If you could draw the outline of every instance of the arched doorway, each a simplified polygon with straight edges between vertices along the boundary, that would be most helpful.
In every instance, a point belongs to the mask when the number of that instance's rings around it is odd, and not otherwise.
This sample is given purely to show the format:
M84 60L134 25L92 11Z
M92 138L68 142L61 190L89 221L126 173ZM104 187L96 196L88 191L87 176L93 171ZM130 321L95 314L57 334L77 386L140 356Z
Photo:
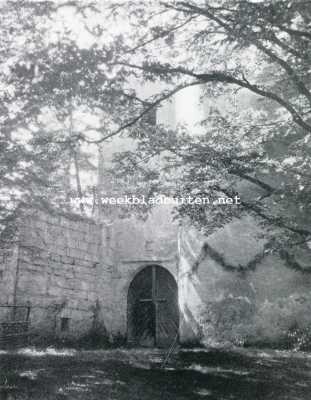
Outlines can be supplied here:
M128 342L133 345L145 347L169 347L178 334L179 324L178 293L177 285L173 276L165 268L155 265L146 267L136 275L130 285L128 293Z

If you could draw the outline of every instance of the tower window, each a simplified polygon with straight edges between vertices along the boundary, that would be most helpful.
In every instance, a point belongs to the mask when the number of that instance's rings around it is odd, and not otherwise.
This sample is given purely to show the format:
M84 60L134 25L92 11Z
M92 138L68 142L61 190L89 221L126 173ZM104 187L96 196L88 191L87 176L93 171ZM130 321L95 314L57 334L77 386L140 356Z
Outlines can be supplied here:
M61 332L65 332L69 330L69 324L70 318L64 317L65 318L61 318Z

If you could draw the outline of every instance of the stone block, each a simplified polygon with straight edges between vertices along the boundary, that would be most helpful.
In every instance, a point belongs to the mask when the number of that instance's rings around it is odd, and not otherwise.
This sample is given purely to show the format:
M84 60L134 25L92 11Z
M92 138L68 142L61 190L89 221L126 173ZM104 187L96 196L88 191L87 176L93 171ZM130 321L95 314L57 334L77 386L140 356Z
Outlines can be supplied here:
M69 257L76 259L77 257L77 253L76 249L71 248L67 248L66 251L66 255Z
M89 253L90 253L94 255L98 255L99 246L98 245L93 243L89 243L87 247L88 254Z
M61 256L61 261L63 264L74 265L75 265L75 259L72 257L66 256L68 255L65 255Z
M61 261L61 255L58 254L53 252L54 253L50 253L49 259L53 262L55 262L60 263Z
M77 243L77 247L79 250L86 251L88 250L88 245L85 241L79 240Z
M22 272L24 273L20 274L19 281L18 289L28 293L31 294L35 293L36 294L44 294L46 291L46 278L45 274L42 274L38 272L32 271L32 273Z

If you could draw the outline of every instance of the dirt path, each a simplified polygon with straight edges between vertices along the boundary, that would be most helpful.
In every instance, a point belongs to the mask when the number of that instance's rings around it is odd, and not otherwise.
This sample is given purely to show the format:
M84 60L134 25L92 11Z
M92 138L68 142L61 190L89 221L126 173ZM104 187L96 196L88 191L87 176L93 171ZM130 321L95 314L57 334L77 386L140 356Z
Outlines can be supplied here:
M155 352L136 350L84 351L65 350L61 351L50 348L46 350L23 349L17 352L0 352L0 400L58 400L62 399L75 400L188 400L196 399L221 400L310 400L311 386L311 355L304 353L250 350L218 351L181 351L169 364L166 369L160 369L157 360L158 356Z

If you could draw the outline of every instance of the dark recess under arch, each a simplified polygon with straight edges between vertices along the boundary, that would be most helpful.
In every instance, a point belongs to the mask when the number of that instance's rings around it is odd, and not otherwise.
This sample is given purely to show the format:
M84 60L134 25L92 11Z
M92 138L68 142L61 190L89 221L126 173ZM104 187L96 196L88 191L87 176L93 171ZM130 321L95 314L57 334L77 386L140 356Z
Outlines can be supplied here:
M176 282L173 276L163 267L156 265L152 265L146 267L136 275L130 285L128 293L127 321L128 327L128 343L135 346L148 347L169 347L178 334L179 324L178 291Z

